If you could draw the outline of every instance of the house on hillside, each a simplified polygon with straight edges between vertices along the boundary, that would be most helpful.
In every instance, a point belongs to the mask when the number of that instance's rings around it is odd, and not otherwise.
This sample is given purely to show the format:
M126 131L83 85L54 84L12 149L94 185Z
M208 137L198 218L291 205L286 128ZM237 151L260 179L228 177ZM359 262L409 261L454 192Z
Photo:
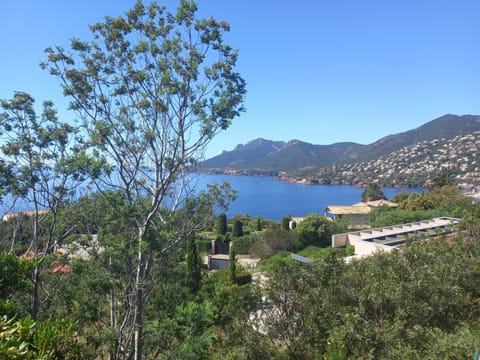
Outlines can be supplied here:
M355 227L361 225L368 224L369 219L368 215L372 210L383 206L387 206L393 208L399 206L395 203L384 199L374 201L362 202L349 206L344 206L330 205L325 208L325 216L329 218L334 219L346 218L351 226Z
M368 223L368 215L371 210L370 206L355 204L357 205L345 206L329 205L324 209L326 217L334 220L339 219L346 218L351 225L357 225L364 224Z

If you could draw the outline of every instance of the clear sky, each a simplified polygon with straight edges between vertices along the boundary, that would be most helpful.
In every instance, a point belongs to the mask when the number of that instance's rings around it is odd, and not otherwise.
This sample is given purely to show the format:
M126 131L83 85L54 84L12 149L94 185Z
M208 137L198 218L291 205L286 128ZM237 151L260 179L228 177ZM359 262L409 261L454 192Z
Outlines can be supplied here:
M351 141L367 144L387 135L412 129L447 113L459 114L480 114L480 0L295 0L198 0L199 15L227 21L232 26L226 41L240 52L238 70L247 81L246 113L236 119L231 127L215 139L206 152L209 157L259 137L275 140L297 139L316 144L329 144L341 141ZM67 107L57 81L37 65L44 59L43 49L49 46L66 45L71 37L89 38L88 26L108 15L120 15L133 6L134 0L17 0L2 2L0 10L0 98L11 98L15 90L29 92L40 102L53 99L64 116L74 116L61 110ZM173 10L179 2L172 0L158 1Z

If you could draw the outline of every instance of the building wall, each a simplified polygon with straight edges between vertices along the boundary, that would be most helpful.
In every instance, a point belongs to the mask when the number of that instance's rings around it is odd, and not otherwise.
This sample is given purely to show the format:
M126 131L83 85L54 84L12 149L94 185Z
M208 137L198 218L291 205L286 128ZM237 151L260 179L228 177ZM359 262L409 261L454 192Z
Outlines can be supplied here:
M348 241L349 244L354 246L355 248L355 254L360 256L373 254L374 253L378 251L389 252L391 252L393 248L379 244L374 243L372 242L368 242L356 239L352 237L350 237Z
M212 257L210 257L209 260L209 266L210 270L217 270L228 269L229 267L229 260L227 259L220 259Z
M348 243L348 234L344 233L342 234L338 234L332 235L332 247L339 247L346 246Z

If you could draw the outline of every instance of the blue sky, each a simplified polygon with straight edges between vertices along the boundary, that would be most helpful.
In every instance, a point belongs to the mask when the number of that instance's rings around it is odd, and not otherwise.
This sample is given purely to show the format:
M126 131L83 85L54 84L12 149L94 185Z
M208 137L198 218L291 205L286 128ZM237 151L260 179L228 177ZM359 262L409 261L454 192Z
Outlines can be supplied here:
M363 0L299 0L295 1L265 0L199 0L199 17L215 17L230 23L231 29L226 41L241 52L237 69L247 81L246 113L235 120L232 126L213 141L206 152L209 157L259 137L275 140L298 139L316 144L329 144L341 141L351 141L367 144L387 135L408 130L447 113L460 114L480 114L480 27L477 22L480 15L480 0ZM44 58L43 51L47 46L66 45L71 37L89 38L88 25L97 22L107 15L120 15L133 6L134 1L120 0L18 0L3 2L0 14L0 45L2 49L0 59L0 98L11 98L15 90L30 92L40 103L48 98L54 100L63 116L74 117L63 110L67 106L56 80L37 66ZM178 5L176 0L159 1L172 10Z

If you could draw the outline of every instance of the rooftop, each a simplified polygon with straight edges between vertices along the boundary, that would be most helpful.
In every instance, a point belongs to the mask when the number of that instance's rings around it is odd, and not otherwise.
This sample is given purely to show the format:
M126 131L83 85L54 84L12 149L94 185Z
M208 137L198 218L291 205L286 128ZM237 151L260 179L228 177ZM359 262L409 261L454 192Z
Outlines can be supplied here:
M381 251L389 252L396 248L402 247L408 239L416 236L431 237L454 233L456 230L456 226L461 219L445 217L440 217L428 220L371 229L341 234L336 234L332 236L332 247L336 247L348 245L354 245L356 255L361 256L368 255L380 250Z

